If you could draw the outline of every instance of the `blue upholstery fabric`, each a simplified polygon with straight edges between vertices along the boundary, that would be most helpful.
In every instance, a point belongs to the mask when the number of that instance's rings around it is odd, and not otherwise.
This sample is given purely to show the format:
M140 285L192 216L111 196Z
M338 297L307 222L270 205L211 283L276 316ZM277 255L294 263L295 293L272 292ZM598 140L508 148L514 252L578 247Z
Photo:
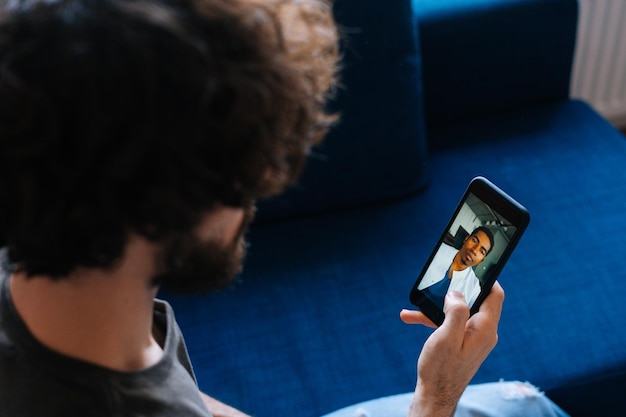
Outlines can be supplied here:
M338 91L338 95L331 108L341 114L341 120L323 143L314 150L298 184L287 192L273 199L259 204L258 220L262 222L266 220L324 212L408 195L420 190L426 184L426 140L424 135L421 96L421 70L416 33L409 0L395 0L381 8L379 2L354 0L337 0L334 4L334 11L343 33L342 47L343 59L341 76L342 84Z
M173 305L185 336L201 389L258 417L289 416L314 417L357 402L413 390L416 358L430 330L402 324L397 315L402 307L410 307L407 296L416 276L446 224L470 178L478 174L485 175L524 204L532 215L531 225L499 278L506 292L499 344L477 374L473 382L492 382L501 378L527 380L549 392L558 387L595 382L598 386L592 399L587 392L577 392L577 401L604 405L592 414L577 414L565 395L559 405L573 415L626 415L626 403L603 398L601 374L612 371L621 387L625 386L626 306L624 299L623 237L626 233L626 140L583 102L563 101L431 130L432 140L456 139L458 146L433 152L430 158L431 184L421 195L347 211L252 227L249 258L240 281L221 293L189 298L163 294Z
M423 76L426 119L429 126L446 124L540 103L567 98L569 93L571 63L574 51L577 16L577 2L573 0L411 0L418 23L423 61ZM429 147L447 146L429 139Z

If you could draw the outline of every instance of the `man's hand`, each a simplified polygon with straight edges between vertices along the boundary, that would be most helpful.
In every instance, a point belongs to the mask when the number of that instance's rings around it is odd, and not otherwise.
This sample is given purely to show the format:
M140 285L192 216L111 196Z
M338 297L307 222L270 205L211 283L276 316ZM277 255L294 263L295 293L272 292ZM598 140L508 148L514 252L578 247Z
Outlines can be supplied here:
M453 415L459 398L482 363L497 343L497 330L504 298L504 291L497 281L478 312L470 318L469 309L461 293L452 290L446 297L444 309L446 316L444 322L428 339L424 345L418 361L418 379L414 398L408 417L447 417ZM405 323L436 327L422 312L403 310L400 315Z

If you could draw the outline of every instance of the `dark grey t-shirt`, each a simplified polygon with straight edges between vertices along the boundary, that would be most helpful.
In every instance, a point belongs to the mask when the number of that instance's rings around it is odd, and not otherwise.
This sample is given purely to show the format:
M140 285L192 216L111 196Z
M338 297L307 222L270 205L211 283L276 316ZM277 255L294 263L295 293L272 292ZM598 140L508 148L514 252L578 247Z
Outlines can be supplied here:
M154 330L158 340L163 340L164 357L154 366L138 372L117 372L59 354L45 347L34 338L16 312L11 300L7 279L5 273L0 273L0 417L65 417L80 416L133 417L146 416L171 417L194 416L211 417L210 413L202 402L180 329L175 321L172 309L166 302L155 300L154 315Z

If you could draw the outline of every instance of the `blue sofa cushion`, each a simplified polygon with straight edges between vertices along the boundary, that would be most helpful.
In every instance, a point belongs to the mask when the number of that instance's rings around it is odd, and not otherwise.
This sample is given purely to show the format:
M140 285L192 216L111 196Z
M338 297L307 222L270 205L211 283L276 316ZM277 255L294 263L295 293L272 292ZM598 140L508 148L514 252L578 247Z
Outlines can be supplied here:
M576 0L412 0L413 10L418 23L423 61L423 76L426 119L429 127L444 125L526 106L568 98L572 60L574 52L578 7ZM450 145L429 138L430 149Z
M267 220L329 211L408 195L421 189L426 181L426 150L421 99L421 71L416 33L409 0L395 0L382 7L379 2L362 2L358 0L337 0L334 4L334 13L343 31L342 52L344 57L341 76L342 82L331 108L341 114L341 119L322 144L312 152L299 183L281 196L259 203L258 219L261 223Z

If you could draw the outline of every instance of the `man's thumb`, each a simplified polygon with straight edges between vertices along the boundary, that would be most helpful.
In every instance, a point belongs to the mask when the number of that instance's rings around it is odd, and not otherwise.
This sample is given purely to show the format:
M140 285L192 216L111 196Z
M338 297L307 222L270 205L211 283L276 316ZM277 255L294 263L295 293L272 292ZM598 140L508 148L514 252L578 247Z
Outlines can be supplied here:
M444 305L445 320L443 326L447 325L454 328L459 327L465 327L465 324L469 318L469 308L462 293L458 291L455 290L448 292L445 298Z

